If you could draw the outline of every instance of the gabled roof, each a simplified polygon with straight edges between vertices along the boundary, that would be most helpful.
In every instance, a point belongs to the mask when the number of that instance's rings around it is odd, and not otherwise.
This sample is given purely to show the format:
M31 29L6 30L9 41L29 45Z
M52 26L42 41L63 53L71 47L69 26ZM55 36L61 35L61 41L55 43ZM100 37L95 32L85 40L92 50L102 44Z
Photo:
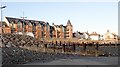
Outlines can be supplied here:
M88 32L84 32L85 34L90 35Z
M117 36L116 34L112 33L111 32L112 35Z
M106 33L105 34L105 35L110 34L114 36L118 36L114 33L111 33L108 29Z
M7 24L3 21L1 22L0 20L0 27L3 25L7 26Z
M79 33L77 34L82 35L87 34L89 37L89 33L87 32L77 32L79 31L75 32L75 33Z
M83 35L85 33L77 32L81 35Z
M97 32L93 32L89 35L92 36L100 36L100 34L95 33Z

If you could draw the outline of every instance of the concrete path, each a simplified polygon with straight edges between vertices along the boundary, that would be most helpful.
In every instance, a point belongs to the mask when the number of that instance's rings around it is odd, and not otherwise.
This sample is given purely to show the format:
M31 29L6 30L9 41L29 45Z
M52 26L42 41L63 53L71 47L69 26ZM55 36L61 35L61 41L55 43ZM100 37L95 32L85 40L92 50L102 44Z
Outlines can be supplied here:
M24 65L118 65L118 57L79 57L81 58L72 59L74 58L68 59L63 59L55 60L50 62L40 63L39 61L31 62Z

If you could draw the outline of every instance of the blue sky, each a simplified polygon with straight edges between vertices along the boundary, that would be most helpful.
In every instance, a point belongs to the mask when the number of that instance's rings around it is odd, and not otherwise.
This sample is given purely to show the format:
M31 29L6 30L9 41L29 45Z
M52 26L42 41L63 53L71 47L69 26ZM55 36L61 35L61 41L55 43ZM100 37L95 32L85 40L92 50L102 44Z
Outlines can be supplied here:
M69 18L70 19L73 26L74 31L78 31L85 32L87 31L91 33L92 32L96 31L97 33L104 34L108 28L111 32L118 32L118 2L5 2L2 4L7 6L7 8L3 10L3 14L4 16L17 17L19 18L20 17L24 14L21 13L24 11L26 17L27 15L27 19L32 19L49 22L50 24L51 25L53 24L51 23L60 24L66 25L66 24Z
M5 2L116 2L120 1L120 0L2 0Z

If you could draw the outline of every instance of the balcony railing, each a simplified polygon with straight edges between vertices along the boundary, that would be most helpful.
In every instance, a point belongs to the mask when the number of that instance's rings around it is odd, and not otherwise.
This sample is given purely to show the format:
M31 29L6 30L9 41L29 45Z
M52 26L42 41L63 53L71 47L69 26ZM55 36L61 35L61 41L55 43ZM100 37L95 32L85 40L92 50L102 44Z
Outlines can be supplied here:
M69 34L69 32L65 32L65 34Z

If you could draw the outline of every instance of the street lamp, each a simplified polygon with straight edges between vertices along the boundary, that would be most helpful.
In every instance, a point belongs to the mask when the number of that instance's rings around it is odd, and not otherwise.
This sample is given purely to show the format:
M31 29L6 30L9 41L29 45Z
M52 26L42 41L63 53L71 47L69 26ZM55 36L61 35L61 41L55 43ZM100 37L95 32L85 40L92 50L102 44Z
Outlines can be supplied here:
M8 6L2 6L2 3L0 8L1 10L1 26L2 24L2 9L6 8Z
M0 5L1 13L1 32L4 32L2 30L2 25L3 27L2 22L2 9L6 8L6 6L2 6L2 1L1 3L1 7ZM0 43L0 47L2 47L2 43ZM1 34L1 39L2 37L2 33Z
M1 10L1 29L3 25L2 24L2 9L6 8L8 6L2 6L2 3L0 8ZM1 37L2 39L2 34ZM2 30L1 32L3 32Z

